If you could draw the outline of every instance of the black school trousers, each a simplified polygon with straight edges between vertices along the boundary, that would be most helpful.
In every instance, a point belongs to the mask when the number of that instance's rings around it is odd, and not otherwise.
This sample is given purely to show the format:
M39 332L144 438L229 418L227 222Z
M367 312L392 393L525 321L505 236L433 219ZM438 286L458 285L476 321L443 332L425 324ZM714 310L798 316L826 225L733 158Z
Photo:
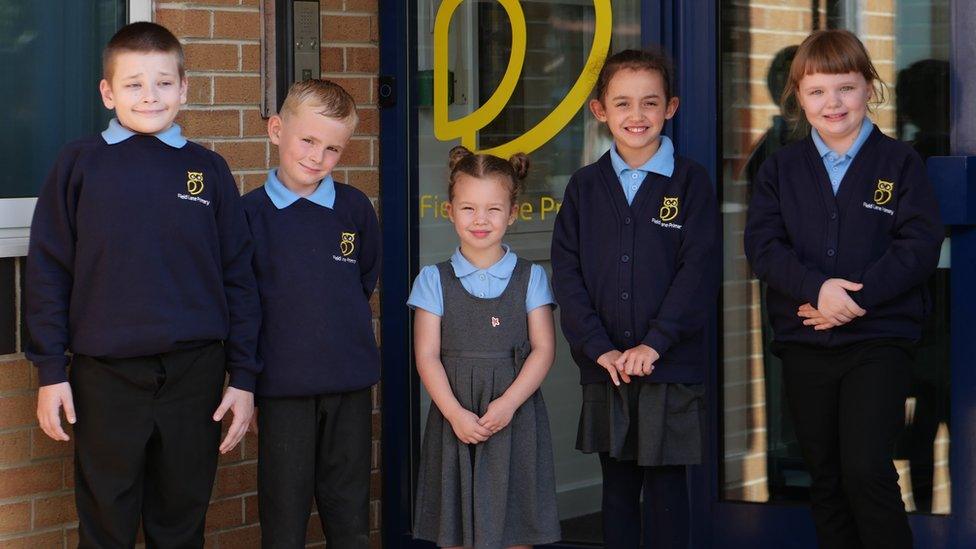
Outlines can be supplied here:
M784 385L799 444L811 476L811 506L820 548L827 549L883 548L890 549L912 548L913 542L893 462L894 443L905 425L905 402L909 386L909 372L914 356L914 345L906 340L889 339L868 341L836 349L821 348L796 344L776 344L774 348L784 364Z
M372 404L370 387L356 391L303 397L275 398L258 398L258 497L263 547L267 549L304 548L313 498L316 504L328 547L334 549L367 549L369 545L369 492L370 488Z
M148 548L203 548L204 526L217 464L220 424L211 419L219 404L226 374L223 345L215 342L191 349L143 357L115 359L74 355L69 375L77 417L75 428L75 493L79 524L79 548L133 548L141 521Z

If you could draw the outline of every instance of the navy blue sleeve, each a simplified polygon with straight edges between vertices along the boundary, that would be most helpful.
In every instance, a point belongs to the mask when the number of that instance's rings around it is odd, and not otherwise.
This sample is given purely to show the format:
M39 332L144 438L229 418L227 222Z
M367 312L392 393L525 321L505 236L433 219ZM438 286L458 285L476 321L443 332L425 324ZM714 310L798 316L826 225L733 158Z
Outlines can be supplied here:
M681 231L681 242L675 264L675 273L655 318L651 321L649 329L642 342L663 356L674 343L695 333L704 327L708 314L714 309L718 286L720 227L719 213L714 191L705 171L696 167L688 179L689 188L685 196L685 207L686 214Z
M70 185L78 154L78 148L65 148L40 191L33 215L26 269L25 294L25 317L30 338L25 355L38 367L39 385L44 386L67 381L66 368L69 362L66 353L69 343L68 313L73 280L75 249L75 202Z
M381 243L380 231L376 213L371 201L362 194L362 204L359 224L361 237L361 247L358 259L362 285L365 296L369 299L375 289L380 273Z
M261 317L260 300L252 265L254 249L241 197L234 179L225 160L219 157L216 163L219 184L216 217L223 274L224 288L230 319L230 328L225 344L227 367L230 375L229 386L253 393L257 376L262 369L256 357L257 340Z
M922 160L914 151L910 151L901 175L901 184L897 190L898 198L891 243L883 255L865 269L861 277L853 276L854 280L863 283L863 289L854 294L854 298L863 308L867 309L896 297L908 290L925 282L937 267L941 245L945 233L939 212L937 199L933 188L928 180Z
M578 202L578 183L574 174L567 186L562 204L555 220L551 248L551 261L553 272L552 284L556 301L562 309L561 323L565 337L573 348L578 350L594 361L604 354L615 349L603 324L593 305L585 284L581 265Z
M792 297L798 301L817 305L820 288L829 277L816 269L809 268L802 263L794 250L781 214L777 160L775 156L765 161L755 180L749 205L744 236L745 253L757 277L778 291Z

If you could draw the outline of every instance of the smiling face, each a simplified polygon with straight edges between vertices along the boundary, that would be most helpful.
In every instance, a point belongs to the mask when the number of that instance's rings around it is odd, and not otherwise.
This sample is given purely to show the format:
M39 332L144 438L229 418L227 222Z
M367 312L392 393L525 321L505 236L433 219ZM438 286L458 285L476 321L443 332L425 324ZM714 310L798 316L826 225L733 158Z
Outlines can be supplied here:
M456 177L453 189L453 197L448 205L448 214L461 241L461 249L468 257L494 249L501 250L501 242L508 227L515 222L516 206L511 200L511 190L502 178L496 176L477 178L461 172Z
M797 84L797 100L808 121L829 147L837 152L846 152L855 141L867 112L868 103L873 94L873 88L861 73L856 72L841 74L814 73L805 75Z
M99 86L104 105L109 109L114 109L119 122L125 127L137 133L152 134L168 129L176 117L182 104L186 103L187 81L179 75L179 61L176 53L164 52L150 52L122 51L112 57L111 81L103 79Z
M279 164L277 175L280 181L288 188L300 196L307 196L315 191L320 181L330 173L338 162L355 129L355 120L340 120L319 114L319 108L310 104L301 104L293 112L287 111L280 115L271 116L268 123L268 131L271 141L279 147Z
M610 80L603 98L591 100L590 107L595 117L606 124L613 137L618 153L631 167L637 167L649 160L657 150L665 122L673 117L678 107L679 99L675 97L667 98L663 78L659 72L645 69L636 70L624 68L617 71Z

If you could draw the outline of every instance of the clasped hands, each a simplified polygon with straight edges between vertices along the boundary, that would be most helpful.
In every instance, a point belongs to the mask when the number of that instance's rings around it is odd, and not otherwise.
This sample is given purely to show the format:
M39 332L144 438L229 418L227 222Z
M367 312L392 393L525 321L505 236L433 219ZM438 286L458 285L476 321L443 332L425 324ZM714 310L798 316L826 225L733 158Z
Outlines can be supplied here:
M623 352L612 350L605 353L597 359L597 363L607 371L615 385L619 386L621 381L631 383L631 376L648 376L654 371L654 364L660 357L659 353L648 345L641 344Z
M451 425L456 437L464 444L475 444L487 441L491 436L505 428L511 421L518 406L504 395L490 402L484 415L480 417L476 414L460 406L446 418Z
M817 307L812 306L809 302L798 307L797 315L803 319L803 325L811 326L817 331L826 330L846 324L857 318L865 315L867 311L858 305L847 292L862 290L863 284L837 278L832 278L824 282L819 292Z

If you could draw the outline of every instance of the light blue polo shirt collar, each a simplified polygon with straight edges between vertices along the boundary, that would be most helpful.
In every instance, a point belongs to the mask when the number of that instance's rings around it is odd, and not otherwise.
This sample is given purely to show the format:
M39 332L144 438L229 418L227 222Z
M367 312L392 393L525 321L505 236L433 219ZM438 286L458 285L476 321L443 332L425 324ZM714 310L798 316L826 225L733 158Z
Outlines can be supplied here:
M502 246L505 251L503 257L484 271L496 278L502 280L510 278L517 262L517 256L513 253L508 245L503 244ZM451 257L450 261L456 277L462 278L481 270L466 259L463 255L459 246Z
M652 157L642 165L637 168L631 168L622 158L617 151L615 144L610 147L610 155L611 163L616 174L620 177L623 172L627 170L640 170L646 172L653 172L668 177L672 176L674 169L674 154L675 152L673 144L669 137L662 135L660 145L658 149Z
M327 175L319 184L315 191L306 197L300 196L289 189L277 178L276 169L270 169L268 174L264 189L277 209L283 209L291 205L302 197L316 204L333 210L336 193L335 184L331 175Z
M823 140L815 128L811 128L811 136L819 154L823 158L827 157L832 154L830 159L834 161L839 160L844 158L853 159L867 140L873 130L874 124L868 117L865 117L858 135L851 147L843 154L837 152L830 148Z
M101 134L107 144L113 145L121 142L136 134L136 133L120 124L117 118L110 119L108 127ZM174 148L182 148L187 142L186 138L182 135L182 130L179 124L174 123L168 128L153 135L166 144Z

